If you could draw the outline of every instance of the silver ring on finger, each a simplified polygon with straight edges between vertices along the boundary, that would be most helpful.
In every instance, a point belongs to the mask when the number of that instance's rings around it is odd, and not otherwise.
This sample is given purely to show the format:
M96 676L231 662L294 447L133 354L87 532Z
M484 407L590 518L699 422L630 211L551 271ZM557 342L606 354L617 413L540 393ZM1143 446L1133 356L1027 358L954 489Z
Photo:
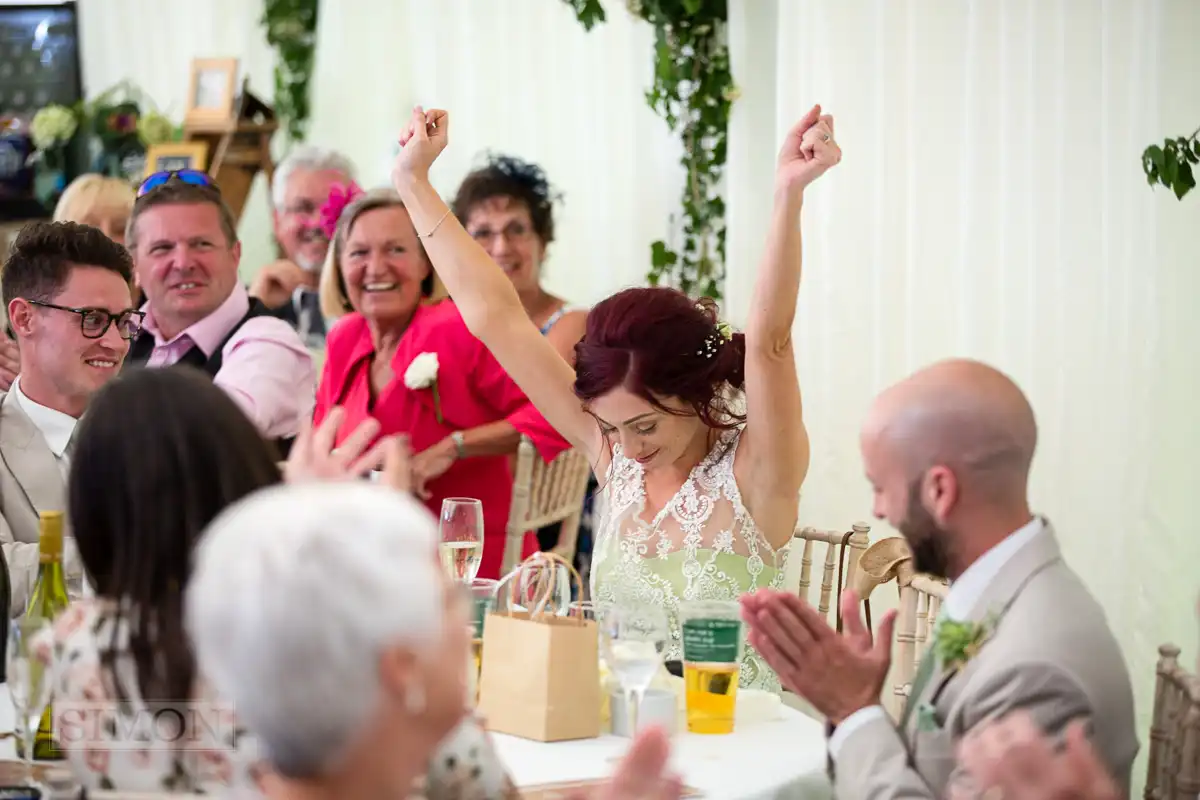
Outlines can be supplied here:
M831 135L827 133L826 133L822 135L822 140L827 143L831 141Z

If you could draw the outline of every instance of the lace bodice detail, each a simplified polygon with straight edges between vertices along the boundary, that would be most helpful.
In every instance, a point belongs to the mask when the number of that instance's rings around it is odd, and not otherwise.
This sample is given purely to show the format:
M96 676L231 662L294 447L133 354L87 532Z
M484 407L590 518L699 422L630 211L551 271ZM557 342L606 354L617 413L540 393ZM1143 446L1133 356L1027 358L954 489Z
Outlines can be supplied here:
M591 596L599 603L660 605L668 610L672 637L665 660L682 659L678 617L679 603L690 600L735 600L745 593L764 587L781 588L788 549L776 550L767 542L743 505L733 468L741 431L736 429L723 433L705 458L695 467L671 500L650 519L642 465L624 455L619 445L613 447L612 462L598 499L596 533L591 572ZM747 646L741 672L740 686L779 692L778 679L753 650Z

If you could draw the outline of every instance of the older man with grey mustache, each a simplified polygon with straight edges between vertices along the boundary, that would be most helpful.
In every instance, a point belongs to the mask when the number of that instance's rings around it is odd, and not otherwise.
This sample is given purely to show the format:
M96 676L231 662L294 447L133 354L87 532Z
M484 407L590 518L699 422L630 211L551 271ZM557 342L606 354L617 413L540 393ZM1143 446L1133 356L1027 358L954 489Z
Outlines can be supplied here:
M312 146L302 146L293 150L276 169L272 185L273 223L275 237L282 255L280 259L262 267L250 285L250 293L270 309L273 315L285 320L295 328L309 347L323 345L326 327L318 299L318 278L327 253L329 243L320 224L320 210L335 187L348 184L354 179L354 168L349 159L336 151Z

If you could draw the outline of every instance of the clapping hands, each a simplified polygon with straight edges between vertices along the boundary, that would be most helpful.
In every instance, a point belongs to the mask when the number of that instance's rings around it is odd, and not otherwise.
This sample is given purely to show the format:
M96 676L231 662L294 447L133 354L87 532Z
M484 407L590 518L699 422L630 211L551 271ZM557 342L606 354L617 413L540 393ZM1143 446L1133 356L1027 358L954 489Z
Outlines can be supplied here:
M863 622L857 593L845 591L840 599L844 632L837 633L814 608L793 594L771 590L761 590L742 597L742 615L749 627L748 641L779 676L783 687L802 697L836 725L858 710L878 704L891 661L892 637L896 616L894 611L888 613L880 623L878 636L874 638Z
M392 174L393 185L398 190L407 185L428 179L430 167L448 144L449 117L446 111L438 109L426 111L420 106L415 106L407 124L402 130L399 137L400 149L393 163Z
M370 417L361 423L335 448L335 441L345 419L344 410L335 407L315 430L307 422L299 434L284 466L284 479L289 482L350 480L360 479L372 470L382 467L380 482L402 492L410 492L412 483L411 458L407 440L400 436L387 436L375 441L380 429L379 423Z
M952 785L950 795L952 799L996 796L1026 800L1118 800L1121 793L1088 739L1085 723L1073 722L1067 729L1061 747L1047 736L1027 712L1015 712L1005 717L971 730L959 745L959 763L964 779Z
M579 792L570 796L570 800L678 800L682 795L683 785L681 779L669 771L670 742L665 733L659 728L648 728L638 734L610 780L589 794Z
M796 192L800 192L841 160L842 152L834 137L834 121L832 115L822 115L820 105L815 105L788 133L778 156L776 176L780 187Z

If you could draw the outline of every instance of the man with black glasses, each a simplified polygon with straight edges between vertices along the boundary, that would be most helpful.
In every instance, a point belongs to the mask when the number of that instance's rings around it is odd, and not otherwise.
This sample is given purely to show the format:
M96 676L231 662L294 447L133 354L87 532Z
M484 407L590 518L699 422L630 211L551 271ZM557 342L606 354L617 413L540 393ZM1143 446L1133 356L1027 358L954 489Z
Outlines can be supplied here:
M0 287L20 356L20 374L0 397L0 540L9 569L12 590L11 613L22 613L38 569L39 512L66 510L66 486L74 429L94 393L117 374L142 321L143 313L131 306L132 261L127 251L97 229L71 222L28 224L18 236L3 269ZM69 586L80 583L82 573L73 540L68 535L64 561Z

